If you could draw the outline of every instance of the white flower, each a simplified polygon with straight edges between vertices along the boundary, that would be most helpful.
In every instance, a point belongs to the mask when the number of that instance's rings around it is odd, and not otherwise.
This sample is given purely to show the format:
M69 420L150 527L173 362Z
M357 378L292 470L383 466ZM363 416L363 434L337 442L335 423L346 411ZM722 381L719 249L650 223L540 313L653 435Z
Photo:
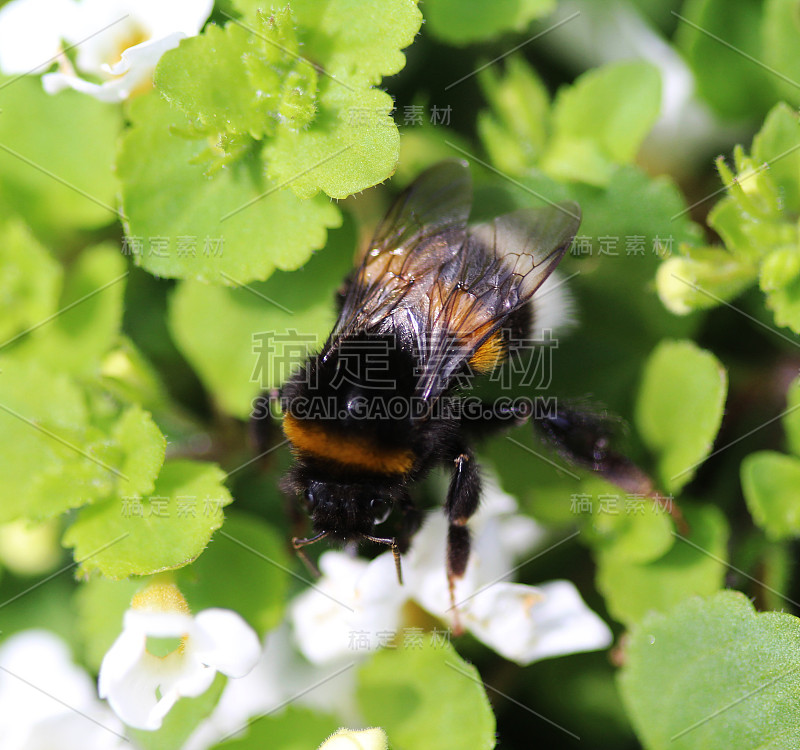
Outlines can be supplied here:
M74 0L13 0L0 9L0 70L7 74L35 74L44 72L54 62L60 51L65 30L69 27L75 8Z
M96 750L116 750L129 744L125 742L122 724L97 698L91 678L72 662L68 647L54 634L44 630L27 630L12 636L0 646L0 734L3 750L38 750L57 747L61 750L83 750L90 747Z
M604 648L611 643L612 635L605 623L584 604L574 585L567 581L555 581L535 587L507 582L516 560L543 538L543 532L532 520L516 514L516 502L490 481L487 485L483 506L470 522L474 545L464 577L456 582L455 597L460 625L507 659L523 664L562 654ZM381 646L381 633L400 632L407 624L408 602L414 602L442 621L454 620L445 568L447 523L442 512L435 512L428 517L403 562L405 586L398 585L391 553L382 554L370 562L335 551L324 552L319 561L323 575L317 586L299 595L289 608L299 650L313 663L323 664Z
M207 609L192 617L181 594L174 585L155 583L135 597L131 609L125 613L123 631L106 654L101 665L98 684L100 696L107 698L114 711L127 725L152 731L159 728L165 716L180 697L200 695L208 689L218 671L231 677L241 677L248 673L258 661L260 646L255 633L238 614L229 610ZM179 645L164 657L148 652L148 639L180 639Z
M165 51L177 46L181 39L198 33L214 6L212 0L47 0L13 0L0 10L0 70L8 74L41 73L58 59L60 70L43 76L43 86L51 94L70 87L102 100L114 102L128 98L132 92L150 85L156 64ZM75 61L74 68L64 51L68 48Z
M320 746L319 750L388 750L388 739L385 732L380 728L371 728L360 730L354 730L342 728L332 735Z
M295 648L287 622L283 622L265 637L260 660L247 676L228 682L217 705L209 717L199 725L181 750L205 750L247 730L249 718L277 713L288 704L306 707L316 712L336 715L344 723L357 725L363 721L355 699L357 672L352 668L352 659L322 667L310 664Z

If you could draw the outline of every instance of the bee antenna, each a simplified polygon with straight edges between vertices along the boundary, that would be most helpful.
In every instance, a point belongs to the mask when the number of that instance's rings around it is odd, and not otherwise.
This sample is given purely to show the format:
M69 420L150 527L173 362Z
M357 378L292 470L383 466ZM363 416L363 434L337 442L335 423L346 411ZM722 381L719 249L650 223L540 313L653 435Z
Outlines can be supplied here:
M303 562L314 577L318 578L322 575L319 570L313 563L302 548L303 547L314 543L328 536L329 531L323 531L310 538L302 538L293 537L292 544L298 556Z
M403 585L401 558L399 548L395 538L383 538L371 536L366 534L362 536L368 540L373 542L390 546L393 554L398 581L400 585Z

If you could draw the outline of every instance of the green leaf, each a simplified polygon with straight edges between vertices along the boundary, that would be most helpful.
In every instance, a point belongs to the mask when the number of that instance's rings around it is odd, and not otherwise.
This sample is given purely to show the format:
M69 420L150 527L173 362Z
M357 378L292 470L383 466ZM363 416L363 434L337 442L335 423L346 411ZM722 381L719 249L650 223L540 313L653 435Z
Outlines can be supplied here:
M42 519L105 497L116 491L120 493L152 490L153 481L164 459L165 439L149 415L136 406L130 408L105 431L91 424L84 395L74 382L62 373L40 367L35 360L27 361L9 357L0 363L0 417L2 421L0 454L0 480L8 494L0 507L0 522L21 516ZM48 393L48 400L43 402L42 393Z
M266 179L257 148L252 148L234 162L206 176L203 164L196 162L210 146L204 139L189 139L179 134L187 129L187 119L155 93L134 100L130 112L133 124L123 138L117 168L123 184L123 201L128 219L126 230L137 263L158 276L186 278L229 284L267 278L276 267L286 270L296 269L308 260L313 250L324 246L327 228L338 225L342 219L338 208L323 196L301 201L289 188ZM144 159L141 154L160 154L158 159Z
M713 307L741 292L757 279L766 296L767 307L773 311L776 323L800 333L800 234L796 219L800 204L800 119L782 103L772 109L760 131L753 139L751 157L739 146L734 147L734 169L719 156L716 164L728 194L709 211L708 223L722 238L725 248L699 247L681 244L679 250L684 257L668 259L659 271L657 281L660 296L669 309L678 314Z
M293 0L290 7L297 25L297 33L304 57L319 64L331 77L354 86L372 85L380 83L382 77L395 74L405 67L405 55L400 51L412 44L422 22L422 16L415 0L328 0L324 5L314 0ZM248 27L259 11L268 12L273 4L264 0L236 0L236 7L245 14L245 23Z
M587 529L593 547L621 562L646 563L662 557L675 543L672 521L667 509L649 500L638 498L638 502L626 504L625 498L621 498L618 489L608 484L590 480L582 484L581 490L598 501L592 505L591 525ZM599 501L604 494L615 501L609 500L605 511Z
M332 79L345 82L356 88L380 83L383 77L396 74L404 68L406 60L402 50L413 43L422 23L422 15L415 0L328 0L322 5L316 0L293 0L291 7L298 26L298 37L307 58L322 66Z
M103 387L113 394L123 403L137 402L147 409L155 412L169 409L169 398L165 387L153 365L147 360L139 349L125 336L121 336L118 346L107 352L101 364L101 380ZM135 305L128 304L130 310ZM135 311L140 312L138 306Z
M449 643L438 643L429 638L416 648L411 647L377 652L360 670L356 697L368 725L385 728L393 747L398 749L433 750L491 749L495 747L495 721L477 669L461 659Z
M265 633L278 624L285 608L289 579L288 570L292 564L287 552L287 540L278 535L271 527L258 518L236 512L226 519L225 525L203 555L180 572L179 586L193 610L217 607L232 609L247 619L258 632ZM231 582L247 580L246 594Z
M800 334L800 277L793 279L783 286L768 293L766 306L773 311L776 325L787 327L796 334ZM793 249L791 253L796 254L800 253L800 249Z
M177 344L222 408L238 417L247 418L251 413L253 400L261 390L281 385L309 350L321 346L329 334L335 318L333 302L335 291L351 267L355 236L353 225L349 223L343 230L331 233L330 246L313 257L303 269L290 273L279 272L266 282L256 282L235 290L192 282L182 282L173 294L169 312L170 329Z
M781 192L785 211L797 213L800 209L800 150L796 149L800 141L800 118L797 113L784 103L779 103L769 113L758 133L754 136L752 144L752 155L758 164L769 164L769 173Z
M119 466L120 471L127 479L120 478L117 488L118 494L122 497L147 494L153 492L156 478L164 462L166 447L166 440L149 413L135 405L127 409L115 426L112 435L124 453L124 457Z
M200 132L248 135L257 138L274 134L280 122L295 130L305 128L315 113L316 69L300 55L291 12L288 6L265 17L260 15L252 28L234 23L222 28L210 24L203 34L184 40L179 47L166 53L159 62L155 77L156 85L167 99L181 108Z
M38 623L60 636L70 643L74 640L74 631L75 623L71 607L74 590L74 582L67 576L57 576L48 581L48 585L41 585L32 589L24 596L19 598L11 605L4 608L3 619L3 641L15 632L30 630L33 623ZM3 579L5 593L9 592L8 584L11 577Z
M112 169L116 140L122 123L120 107L102 102L75 91L65 91L56 95L45 94L39 77L22 76L15 79L0 77L0 145L0 207L20 214L40 237L50 240L59 250L65 246L63 233L110 223L117 220L116 199L117 186Z
M434 36L447 43L454 45L462 45L489 40L506 32L523 32L533 20L547 15L553 11L556 6L555 0L496 0L491 3L466 3L455 0L426 0L424 7L427 27Z
M302 50L305 55L324 64L325 74L318 80L308 59L297 55L300 49L294 35L282 41L282 48L290 50L294 78L284 96L285 101L292 95L292 112L301 113L296 118L278 111L274 118L277 122L275 137L265 145L267 173L275 183L289 183L298 197L309 198L321 190L335 198L344 198L382 181L395 170L399 148L399 133L392 117L393 102L389 94L368 85L380 82L382 75L398 72L406 60L398 50L412 43L421 19L415 3L404 0L378 3L372 0L357 7L346 1L328 3L321 13L317 3L293 3L291 7L298 24L297 36L303 40ZM273 14L268 21L277 28L290 27L291 16ZM261 46L261 55L269 59L271 51L263 31L257 38ZM258 90L267 89L270 84L260 84ZM268 60L270 74L275 64Z
M30 327L40 323L56 311L56 302L61 285L62 273L60 265L54 261L21 221L11 221L0 228L0 266L4 270L0 280L0 351L9 344L9 340Z
M800 459L770 451L762 451L749 455L743 462L741 468L742 487L748 507L757 525L765 530L770 539L777 540L800 535Z
M226 475L213 464L178 460L164 463L152 495L142 498L117 498L83 509L63 537L65 546L74 547L75 558L82 561L78 569L78 575L87 575L94 571L115 580L132 575L146 575L169 569L179 568L193 561L204 549L214 531L222 525L222 508L233 500L228 491L221 483Z
M384 92L373 88L363 91L352 91L327 79L320 82L319 114L303 131L282 126L277 137L265 147L268 175L275 184L289 184L293 192L301 198L309 198L321 190L333 198L344 198L385 180L396 169L400 137L390 113L393 107L392 98Z
M148 731L131 728L127 730L138 746L146 750L180 750L201 722L209 716L218 702L227 683L227 677L218 673L210 688L200 696L188 698L183 696L167 714L160 729L153 731Z
M124 612L130 607L133 596L142 587L142 581L135 579L131 580L113 581L102 578L93 578L83 583L75 592L74 607L77 613L77 627L81 642L84 659L91 670L98 671L105 654L122 631Z
M248 134L257 138L263 136L265 128L273 123L257 111L258 101L248 77L245 56L248 50L249 32L235 23L222 28L212 24L200 35L183 40L178 47L165 53L159 62L155 76L155 83L166 99L180 108L200 131L206 133L229 133Z
M735 162L735 173L731 171L721 158L717 162L718 169L728 190L728 195L712 208L707 219L708 223L721 237L728 251L740 262L753 264L760 262L771 249L785 245L797 244L797 228L791 223L787 222L783 212L782 196L770 172L752 158L744 155L743 149L738 146L734 148Z
M489 155L491 163L503 172L519 175L528 170L537 163L544 147L549 127L550 99L546 88L533 69L521 56L513 55L506 62L505 75L501 78L491 66L480 72L478 78L483 93L491 108L478 113L478 130L484 147Z
M115 478L112 465L103 460L107 446L106 438L97 430L90 427L86 404L82 392L72 380L62 373L52 371L33 362L26 362L7 356L0 360L0 483L3 488L3 501L0 505L0 522L22 517L42 519L101 497L113 489Z
M777 248L764 257L759 276L759 285L765 292L769 293L789 287L800 275L800 247L790 247Z
M726 370L711 353L702 350L690 341L663 341L652 353L646 365L636 407L636 425L645 443L658 457L658 473L661 485L667 492L675 492L685 485L694 475L696 468L710 452L723 415L727 386Z
M560 89L555 100L552 119L553 135L541 163L541 168L556 179L577 180L601 186L609 183L615 165L632 163L642 142L654 123L660 111L661 97L660 75L657 68L648 63L638 61L618 63L584 73L571 87Z
M699 95L723 118L740 119L757 116L771 105L774 99L773 75L752 61L763 59L759 31L762 22L763 6L761 0L741 0L734 5L724 0L690 0L683 5L681 14L685 19L679 24L676 39L693 71Z
M478 447L479 462L481 466L488 464L496 471L501 488L506 492L519 500L522 508L538 521L555 525L571 525L575 522L577 509L573 500L583 487L576 486L575 480L555 467L565 465L558 455L549 456L549 446L544 445L531 429L524 427L513 431L504 439L488 441ZM545 460L538 458L536 453L554 461L555 466Z
M790 384L787 394L787 410L784 414L782 421L789 450L796 455L800 457L800 377L798 377Z
M78 376L97 377L102 358L118 340L122 318L125 283L127 275L125 260L111 244L107 243L83 251L68 274L58 306L61 312L57 317L34 330L19 343L15 353L22 358L33 360L56 371L65 371Z
M165 95L183 111L171 111L156 96L142 97L130 108L133 126L125 136L118 164L130 237L138 240L137 262L156 275L236 284L266 279L274 269L292 270L300 267L325 241L326 229L341 223L340 212L319 190L334 198L344 198L385 180L396 168L400 137L391 115L392 97L373 86L402 68L406 59L400 50L412 42L422 18L413 0L371 0L355 4L350 0L336 0L323 4L294 1L289 8L258 13L256 4L243 3L246 16L221 30L214 26L165 55L156 71L156 82ZM158 161L141 158L144 153L164 154ZM219 252L207 252L208 240L216 241Z
M759 274L753 264L741 261L723 248L713 247L693 247L686 245L680 248L687 255L668 258L659 266L656 276L656 285L661 302L672 312L678 315L686 315L696 310L718 307L720 300L731 300L751 285Z
M800 729L797 722L797 705L800 700L800 687L797 643L800 638L800 620L788 614L771 612L757 614L749 600L739 592L725 591L705 600L698 598L685 602L667 616L653 615L633 631L619 682L623 697L639 737L647 750L705 750L709 748L744 747L790 750L800 744Z
M762 31L763 62L771 67L775 74L772 80L779 97L797 106L800 102L800 92L796 83L800 78L800 63L797 56L797 42L800 37L800 14L796 0L768 0L765 4Z
M597 553L597 586L605 598L607 608L614 618L628 625L639 621L650 611L667 612L679 602L691 596L710 594L722 587L726 568L728 529L724 516L713 506L690 508L681 504L690 531L688 537L678 536L666 554L652 561L641 563L631 561L630 556L613 549Z
M308 750L318 747L332 733L341 726L341 719L290 705L278 715L267 715L256 718L248 726L246 736L228 740L213 747L228 750L262 750L268 747L283 750Z

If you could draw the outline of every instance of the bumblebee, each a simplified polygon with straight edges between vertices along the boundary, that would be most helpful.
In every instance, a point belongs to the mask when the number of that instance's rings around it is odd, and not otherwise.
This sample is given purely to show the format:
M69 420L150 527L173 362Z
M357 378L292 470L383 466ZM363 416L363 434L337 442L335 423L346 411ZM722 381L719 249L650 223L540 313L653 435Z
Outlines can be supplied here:
M470 551L469 520L478 507L481 489L479 469L471 446L473 439L532 419L569 459L630 485L630 464L608 448L608 436L603 421L565 409L539 418L519 402L488 406L468 418L456 408L464 373L486 375L518 353L518 342L529 339L537 312L534 295L561 261L580 225L580 208L572 201L513 212L483 224L467 226L472 200L471 181L467 163L447 160L425 171L397 198L340 291L338 320L322 349L308 359L280 390L283 427L296 461L282 481L282 491L303 501L313 526L313 535L293 539L294 548L309 563L301 548L328 537L343 542L366 540L391 546L401 582L400 554L406 551L423 518L409 493L413 485L439 464L452 471L444 509L449 522L446 568L452 598L454 581L465 573ZM395 536L381 535L377 529L394 511L398 516Z

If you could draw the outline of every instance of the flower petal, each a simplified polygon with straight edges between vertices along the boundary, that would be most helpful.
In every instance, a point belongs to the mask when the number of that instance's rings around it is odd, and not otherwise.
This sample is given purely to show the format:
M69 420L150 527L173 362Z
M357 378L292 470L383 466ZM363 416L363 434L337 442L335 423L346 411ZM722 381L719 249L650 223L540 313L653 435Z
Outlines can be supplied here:
M159 690L162 697L151 712L151 720L157 721L160 726L165 716L180 697L195 697L203 694L212 684L216 675L216 670L203 664L187 652L176 651L159 660L159 664L155 666L155 671L160 675Z
M465 626L477 637L505 657L522 665L541 659L571 653L600 649L609 646L612 640L612 633L602 620L586 606L573 584L567 581L554 581L536 588L519 584L498 583L477 594L462 607L462 619Z
M43 87L47 93L54 94L67 89L72 89L89 95L101 101L112 103L117 103L127 98L130 93L121 78L119 82L112 82L104 84L98 84L87 81L77 76L60 72L46 73L42 78Z
M131 629L123 629L123 630L106 653L101 663L98 678L98 693L101 698L106 698L116 683L124 679L128 673L142 657L146 649L146 635Z
M179 637L189 634L193 628L194 620L190 615L179 612L170 612L135 609L129 609L124 616L124 630L136 632L145 636L160 638Z
M163 37L149 40L130 47L123 51L119 61L114 64L103 63L101 67L103 71L115 76L120 76L131 71L137 71L141 78L141 71L147 70L151 73L155 68L161 56L167 51L177 46L186 35L181 32L175 32Z
M76 75L57 72L46 74L43 78L43 85L48 93L55 93L66 88L71 88L90 95L102 101L118 102L128 98L137 89L151 85L153 72L161 56L168 50L176 47L185 36L182 32L175 32L165 37L146 41L126 49L119 60L112 65L105 63L98 63L99 69L93 72L106 76L113 75L112 79L100 84L90 82Z
M166 4L160 0L86 0L77 5L69 0L16 0L12 3L27 3L68 2L75 11L59 25L55 39L55 48L50 57L57 52L61 37L75 45L77 52L76 65L78 73L60 71L44 76L43 83L47 92L54 93L69 88L88 94L102 101L119 102L141 88L151 85L153 71L164 52L177 46L182 39L199 31L214 6L212 0L185 0ZM100 83L84 80L77 73L111 79ZM35 18L33 24L27 28L28 34L40 27ZM26 17L23 21L29 25L32 19ZM13 44L9 46L13 53L16 48Z
M158 691L163 679L160 668L161 660L144 651L124 672L108 671L105 658L101 670L101 696L106 697L113 711L125 724L139 729L154 730L160 728L164 716L177 699L177 695L159 700ZM125 659L117 655L113 661L112 666L124 663ZM116 646L125 635L124 631L114 645Z
M392 553L382 554L370 562L335 551L328 551L320 557L320 567L324 575L316 585L296 598L290 608L290 615L299 649L308 660L316 664L330 663L346 656L352 657L355 650L369 651L379 647L381 634L395 632L399 626L401 609L411 592L397 582ZM354 640L365 635L365 644Z
M7 74L41 73L51 65L61 49L61 41L65 31L71 24L78 7L72 0L13 0L0 9L0 70Z
M189 646L191 655L207 665L231 677L241 677L247 674L258 661L261 650L259 641L255 632L239 614L225 609L212 608L199 612L196 616Z
M81 710L89 708L96 702L92 682L86 673L72 662L70 653L65 643L53 633L43 630L28 630L11 636L0 646L0 664L4 668L0 673L0 735L11 746L10 736L24 736L36 724L44 720L69 713L68 705Z
M3 734L4 750L23 748L27 750L51 750L55 747L59 750L112 750L131 750L131 744L124 735L124 727L105 705L97 702L95 706L84 710L80 713L69 711L59 716L44 720L32 727L29 735L24 743L16 744L7 735Z
M209 687L216 671L205 666L180 648L163 658L156 657L146 651L147 637L178 637L191 634L196 626L191 616L178 612L165 612L142 610L129 610L125 613L123 630L105 656L101 665L98 682L99 694L107 699L114 712L128 725L143 729L154 730L160 727L164 717L181 696L199 695Z

